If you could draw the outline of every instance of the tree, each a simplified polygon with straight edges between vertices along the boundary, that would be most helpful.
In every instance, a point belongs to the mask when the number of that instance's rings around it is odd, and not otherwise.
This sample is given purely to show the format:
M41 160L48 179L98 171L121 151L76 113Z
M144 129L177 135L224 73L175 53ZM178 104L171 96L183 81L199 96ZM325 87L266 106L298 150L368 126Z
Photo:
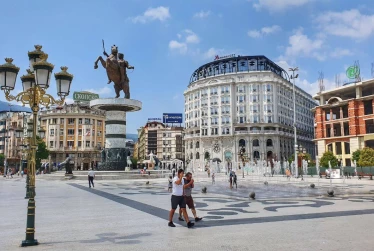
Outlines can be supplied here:
M46 146L45 142L39 137L37 135L37 143L36 160L36 169L39 169L41 166L41 160L46 159L48 158L50 153Z
M298 153L298 157L302 157L301 158L306 160L307 161L311 161L311 155L308 153ZM295 158L293 153L292 156L288 159L289 163L292 163L293 160L294 162Z
M329 161L331 162L331 166L332 168L338 166L338 160L334 154L332 152L328 151L324 153L321 159L320 164L323 167L329 167Z
M370 167L370 173L371 175L371 167L374 166L374 149L367 147L366 147L361 150L361 151L358 163L361 167ZM372 180L372 175L371 176L370 174L371 178Z
M360 158L361 150L360 149L356 150L356 151L352 153L352 160L357 162L358 163Z
M4 166L4 162L5 158L4 154L0 154L0 166Z
M133 167L133 168L137 168L138 159L135 157L131 157L131 159L130 159L132 163Z

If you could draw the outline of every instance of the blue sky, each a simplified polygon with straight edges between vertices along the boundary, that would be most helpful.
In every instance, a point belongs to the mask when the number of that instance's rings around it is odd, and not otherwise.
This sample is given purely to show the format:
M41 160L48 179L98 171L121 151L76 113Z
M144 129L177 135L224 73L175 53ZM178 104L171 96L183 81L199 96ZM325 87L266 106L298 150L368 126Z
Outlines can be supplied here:
M129 75L131 92L131 97L143 101L143 109L139 112L128 114L127 133L133 133L151 117L161 117L163 112L183 113L184 105L183 92L187 87L192 72L199 66L213 60L215 54L264 55L286 69L290 66L298 66L300 70L300 77L297 84L313 95L318 91L318 72L323 70L326 90L335 86L335 75L339 74L342 84L345 80L345 69L357 60L360 62L362 77L366 79L371 78L371 64L374 60L374 3L370 0L232 0L228 1L206 0L172 0L166 1L136 0L79 0L52 1L44 0L14 0L2 2L0 20L2 27L2 35L0 41L0 58L10 57L14 58L14 63L21 68L19 76L23 75L28 65L27 52L33 50L33 44L41 44L45 52L49 54L49 61L56 66L54 72L59 71L59 66L66 65L74 76L72 91L90 90L98 93L103 97L114 97L113 85L107 85L107 78L103 68L93 70L94 62L98 55L102 55L102 39L105 40L106 50L110 52L110 46L116 44L129 62L136 67ZM16 91L21 91L21 82L18 78ZM53 85L48 92L53 94L57 91ZM0 100L5 100L4 95L0 93Z

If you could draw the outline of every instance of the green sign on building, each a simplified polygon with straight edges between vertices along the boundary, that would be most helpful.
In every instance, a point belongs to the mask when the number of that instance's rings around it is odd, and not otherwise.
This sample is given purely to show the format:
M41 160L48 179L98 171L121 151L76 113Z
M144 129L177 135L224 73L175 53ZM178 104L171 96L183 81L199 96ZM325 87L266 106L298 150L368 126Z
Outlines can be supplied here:
M358 66L350 66L346 71L346 75L349 79L353 79L357 77L360 73L359 71L360 71Z
M92 93L88 92L74 92L73 95L73 100L76 101L81 101L85 102L86 101L90 101L96 99L100 98L99 97L99 95L97 94Z
M100 98L99 97L99 94L94 93L90 92L74 92L73 95L73 100L76 101L81 101L85 102Z

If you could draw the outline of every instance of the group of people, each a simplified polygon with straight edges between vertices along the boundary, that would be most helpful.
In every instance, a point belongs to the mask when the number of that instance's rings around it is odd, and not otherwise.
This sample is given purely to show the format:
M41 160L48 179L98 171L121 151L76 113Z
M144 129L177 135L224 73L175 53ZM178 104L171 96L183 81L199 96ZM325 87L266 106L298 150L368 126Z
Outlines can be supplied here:
M8 180L9 179L13 178L13 174L14 175L12 170L9 168L6 172L5 170L6 174L4 174L4 178L5 176ZM24 173L23 170L19 171L16 173L19 177L20 173L22 178Z
M176 176L173 179L170 175L169 180L169 191L172 190L171 203L171 209L169 215L169 220L168 227L175 227L173 221L173 217L176 210L179 205L179 214L178 221L186 221L188 229L194 226L194 223L189 220L188 214L186 210L186 206L188 206L194 215L195 223L203 219L197 216L192 195L192 190L194 187L194 181L192 178L192 173L188 172L185 176L183 169L179 169Z

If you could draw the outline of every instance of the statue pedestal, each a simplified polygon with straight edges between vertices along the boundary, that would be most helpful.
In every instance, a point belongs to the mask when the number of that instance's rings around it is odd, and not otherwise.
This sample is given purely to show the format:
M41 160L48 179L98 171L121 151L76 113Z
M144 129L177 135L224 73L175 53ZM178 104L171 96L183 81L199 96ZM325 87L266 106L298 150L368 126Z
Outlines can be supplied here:
M103 158L102 163L98 165L98 170L124 170L127 165L127 158L131 152L126 147L126 113L129 112L139 111L142 107L142 103L136 100L119 98L107 98L105 99L98 99L90 101L91 108L101 110L106 112L105 133L105 147L103 151Z

